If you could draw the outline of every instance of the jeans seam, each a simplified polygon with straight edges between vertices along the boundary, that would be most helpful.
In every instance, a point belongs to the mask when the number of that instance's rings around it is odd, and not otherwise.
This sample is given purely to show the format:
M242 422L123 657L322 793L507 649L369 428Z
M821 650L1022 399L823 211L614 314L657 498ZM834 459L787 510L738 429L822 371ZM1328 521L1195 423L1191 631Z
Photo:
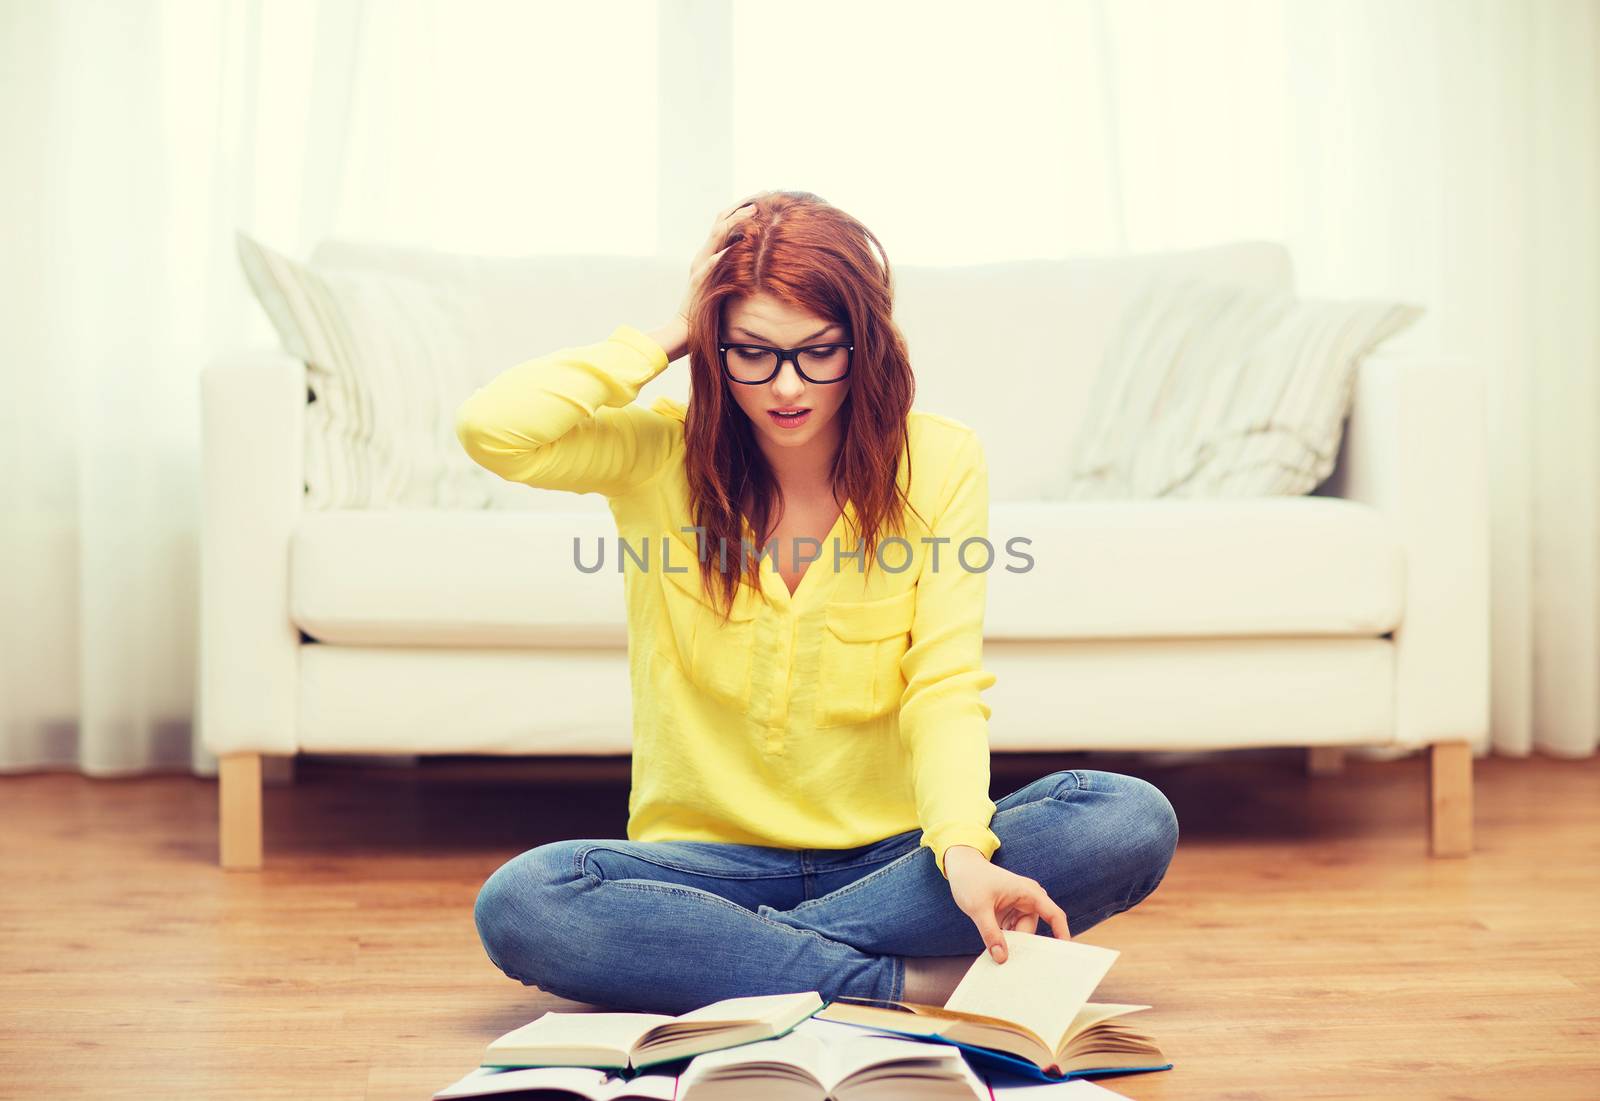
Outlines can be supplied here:
M813 872L820 875L838 871L848 870L878 863L890 863L909 854L901 853L891 857L879 857L865 858L845 864L829 864L825 866L814 866Z
M802 901L786 912L793 913L810 908L825 901L833 901L841 897L848 896L880 876L894 868L899 862L915 858L923 848L919 845L917 849L893 859L879 868L825 895Z
M1069 915L1069 925L1072 917L1080 918L1080 928L1084 930L1091 928L1112 917L1131 909L1132 905L1125 903L1120 904L1112 903L1089 912L1086 918L1083 914Z
M1008 793L996 801L996 815L1026 807L1043 800L1052 799L1063 800L1069 798L1077 791L1094 790L1081 770L1058 770L1058 772L1049 774L1046 778L1055 776L1070 777L1070 787L1064 791L1056 791L1068 781L1058 780L1055 785L1041 796L1006 805L1006 801L1018 796L1029 788L1041 783L1044 778Z
M1130 894L1124 905L1124 909L1130 909L1138 905L1151 896L1165 879L1167 868L1163 868L1162 872L1154 878L1144 890Z
M608 842L598 842L575 849L574 857L574 872L579 878L604 879L587 872L584 866L587 858L593 851L602 850L611 852L657 866L691 874L702 875L712 878L731 879L768 879L795 878L801 874L797 871L753 872L732 872L714 871L626 849L620 849Z
M832 940L815 931L778 922L713 893L643 880L610 880L598 879L598 884L648 893L667 893L701 901L711 901L750 917L771 927L792 934L805 935L826 945L835 945L859 952L861 951L843 942Z
M847 864L840 864L814 868L812 874L820 876L835 872L846 871L886 862L881 860L863 860ZM891 862L900 857L890 857L887 862Z

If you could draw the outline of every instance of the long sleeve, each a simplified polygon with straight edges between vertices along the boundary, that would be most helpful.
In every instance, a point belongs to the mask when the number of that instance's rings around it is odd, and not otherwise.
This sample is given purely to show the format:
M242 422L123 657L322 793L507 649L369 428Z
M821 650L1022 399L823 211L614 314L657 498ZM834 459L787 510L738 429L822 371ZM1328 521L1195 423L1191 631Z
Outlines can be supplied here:
M640 389L668 365L667 353L655 340L633 326L623 324L602 342L562 349L508 368L465 400L454 415L457 438L474 461L502 478L544 488L618 496L640 486L659 470L670 452L672 431L667 417L634 403Z
M988 476L985 456L977 434L970 434L954 456L937 517L932 521L933 535L949 541L928 547L918 578L910 647L900 661L906 684L899 710L899 731L910 756L917 813L923 832L922 845L932 849L941 875L947 848L966 843L990 857L1001 843L988 826L996 808L989 797L990 767L987 721L992 711L979 695L997 679L981 665L987 570L971 572L962 566L957 551L964 540L988 536ZM975 565L986 565L987 554L975 546L967 558Z

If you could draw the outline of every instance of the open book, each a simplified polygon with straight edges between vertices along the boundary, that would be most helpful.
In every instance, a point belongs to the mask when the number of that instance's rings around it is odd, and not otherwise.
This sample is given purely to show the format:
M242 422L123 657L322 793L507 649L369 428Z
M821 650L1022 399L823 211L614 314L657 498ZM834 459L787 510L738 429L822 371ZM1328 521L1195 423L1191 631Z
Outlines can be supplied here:
M818 1012L818 1018L945 1042L1047 1081L1091 1074L1108 1074L1171 1069L1155 1041L1116 1018L1151 1006L1088 1002L1088 998L1120 953L1115 950L1036 934L1004 931L1008 952L1007 963L996 963L988 953L979 956L943 1007L840 997Z
M648 1071L626 1079L614 1071L573 1067L501 1068L479 1067L460 1080L433 1095L434 1101L536 1096L554 1101L701 1101L758 1097L766 1101L815 1101L824 1097L849 1101L892 1101L948 1098L952 1101L1043 1101L1046 1095L1059 1101L1116 1101L1124 1096L1081 1078L1060 1081L1053 1087L1042 1086L1034 1079L992 1069L981 1072L969 1066L956 1047L813 1018L801 1022L786 1036L699 1055L681 1075Z
M819 992L810 992L742 997L718 1001L679 1016L639 1013L579 1013L551 1011L489 1043L482 1065L489 1068L569 1066L636 1070L722 1048L780 1036L823 1006Z
M744 1101L758 1097L765 1101L827 1101L840 1098L868 1101L989 1101L989 1089L954 1046L921 1042L895 1035L812 1019L805 1021L781 1038L696 1056L680 1077L678 1101Z
M469 1098L487 1098L512 1094L520 1098L532 1096L570 1101L671 1101L676 1095L678 1075L670 1073L647 1073L624 1079L613 1071L575 1067L499 1068L480 1066L453 1084L433 1094L433 1101L464 1101Z

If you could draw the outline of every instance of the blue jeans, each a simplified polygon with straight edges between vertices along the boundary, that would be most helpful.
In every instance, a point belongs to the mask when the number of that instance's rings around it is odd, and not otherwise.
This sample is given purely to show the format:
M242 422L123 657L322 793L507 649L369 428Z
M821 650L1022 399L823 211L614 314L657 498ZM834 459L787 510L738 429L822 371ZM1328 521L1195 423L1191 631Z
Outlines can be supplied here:
M723 998L815 989L826 999L842 995L901 1000L907 956L975 955L985 949L975 925L956 905L918 829L852 849L793 849L704 841L568 840L538 846L510 860L490 875L477 897L474 918L489 959L508 976L559 996L615 1009L678 1014ZM1175 849L1179 827L1172 807L1160 790L1142 779L1106 771L1068 770L1048 775L999 800L990 827L1002 842L992 862L1040 883L1067 915L1073 936L1139 903L1160 884ZM1052 935L1042 920L1037 933Z

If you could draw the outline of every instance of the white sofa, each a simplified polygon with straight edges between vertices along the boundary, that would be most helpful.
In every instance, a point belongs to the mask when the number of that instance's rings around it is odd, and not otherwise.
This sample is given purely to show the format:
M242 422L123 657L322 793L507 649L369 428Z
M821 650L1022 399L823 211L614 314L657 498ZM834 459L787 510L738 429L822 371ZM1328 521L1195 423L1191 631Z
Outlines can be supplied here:
M991 468L991 542L1026 536L1035 566L1025 574L991 570L986 628L993 750L1191 750L1310 746L1321 761L1344 746L1432 747L1427 822L1435 856L1471 850L1471 747L1488 728L1488 539L1483 396L1475 374L1456 365L1375 357L1363 362L1337 471L1311 496L1288 498L1074 502L1060 500L1071 434L1121 307L1155 273L1202 273L1259 287L1290 288L1291 262L1282 246L1250 242L1166 255L896 270L897 311L918 375L918 406L956 416L982 433ZM625 623L620 576L574 569L571 542L614 534L604 500L503 484L502 508L464 511L306 511L302 506L306 368L280 351L260 350L223 358L203 371L202 643L197 711L205 744L220 757L221 863L234 868L261 864L261 758L306 753L623 755L631 748ZM601 339L621 320L649 328L671 314L682 288L682 263L569 258L558 261L487 261L329 241L312 262L475 280L496 331L483 376L555 347ZM644 393L686 396L685 366L675 364Z

